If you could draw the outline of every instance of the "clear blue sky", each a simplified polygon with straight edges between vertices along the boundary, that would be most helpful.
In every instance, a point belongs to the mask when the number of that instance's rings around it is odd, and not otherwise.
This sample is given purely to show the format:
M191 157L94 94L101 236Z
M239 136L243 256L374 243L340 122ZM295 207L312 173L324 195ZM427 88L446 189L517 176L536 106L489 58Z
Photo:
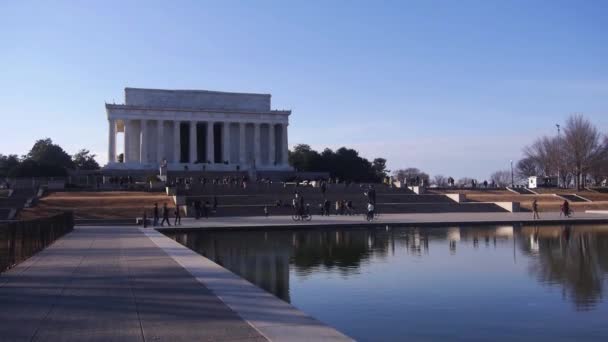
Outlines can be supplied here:
M26 153L37 138L50 137L71 153L85 147L98 154L100 163L106 163L107 127L104 102L123 102L123 87L217 90L272 93L274 109L291 108L290 144L307 143L316 148L350 146L369 159L380 156L389 159L389 168L418 167L432 174L486 178L495 170L508 168L510 159L519 159L522 147L540 134L554 134L554 125L576 111L583 113L606 133L608 129L608 1L265 1L72 1L0 1L0 107L2 131L0 153Z

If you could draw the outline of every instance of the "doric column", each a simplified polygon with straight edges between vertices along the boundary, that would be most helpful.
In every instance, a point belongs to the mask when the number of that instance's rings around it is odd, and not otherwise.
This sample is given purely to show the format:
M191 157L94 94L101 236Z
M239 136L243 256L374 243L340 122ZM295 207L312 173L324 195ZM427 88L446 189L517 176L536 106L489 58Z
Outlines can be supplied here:
M224 122L223 125L223 144L222 148L223 154L223 161L228 161L229 164L231 162L230 157L230 153L231 149L230 144L230 122Z
M269 165L274 166L276 161L276 151L275 132L275 128L274 123L270 123L269 126Z
M131 155L130 150L131 146L129 141L131 137L131 133L132 133L129 128L130 124L130 120L123 119L124 131L124 145L123 162L126 163L131 161Z
M165 152L164 129L164 121L162 120L157 120L157 154L156 158L159 163L162 162L162 161L165 156Z
M108 163L112 163L116 162L116 144L115 140L116 136L116 122L113 118L108 120L109 124L109 128L108 155Z
M207 160L211 162L211 163L215 163L214 148L214 133L213 135L214 129L214 122L208 120L207 124L206 145L207 150L206 154Z
M288 156L288 124L283 124L282 127L282 163L285 167L289 165Z
M246 127L246 123L241 122L239 125L240 134L239 141L240 146L239 147L239 156L241 167L242 167L247 164L245 149L246 144L245 143L246 133L245 135Z
M261 141L260 126L262 126L258 123L254 123L254 158L255 164L256 166L261 165Z
M181 155L180 144L181 139L180 130L180 121L173 121L173 162L175 163L179 163L180 161L180 153Z
M141 121L140 119L140 156L139 161L143 164L148 162L148 158L147 154L148 154L147 138L148 134L147 129L147 120L142 119Z
M190 146L189 150L190 154L189 162L194 164L197 160L197 122L195 121L191 121L190 124Z

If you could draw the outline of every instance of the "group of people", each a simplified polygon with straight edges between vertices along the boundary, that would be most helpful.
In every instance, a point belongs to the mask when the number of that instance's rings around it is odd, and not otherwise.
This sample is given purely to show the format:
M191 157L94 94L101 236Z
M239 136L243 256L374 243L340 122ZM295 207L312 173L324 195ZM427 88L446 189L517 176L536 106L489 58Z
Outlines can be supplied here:
M294 193L294 197L292 200L292 204L295 214L301 217L310 214L309 207L309 205L305 203L305 201L304 197L300 192L296 190Z
M560 217L564 216L565 217L571 217L572 213L569 202L567 200L563 200L565 201L560 205ZM532 203L532 208L533 216L533 220L540 219L539 212L539 207L537 199L534 199Z
M248 177L246 176L239 177L233 176L229 176L210 178L204 177L202 176L197 178L193 177L187 177L183 178L177 177L168 182L168 185L172 186L179 185L185 186L186 189L190 189L196 184L201 184L204 188L207 184L218 185L225 185L239 187L246 189L248 182Z
M121 187L131 184L134 184L135 182L134 178L131 176L124 176L120 177L116 176L113 176L108 178L108 183L114 185L118 185Z
M217 196L214 196L212 205L207 201L202 201L196 198L192 203L195 219L199 219L202 217L209 218L210 213L217 213L218 201Z
M169 218L170 216L170 209L166 203L164 203L162 209L161 213L159 206L158 208L158 203L154 203L153 214L153 225L158 226L160 221L160 226L164 226L165 221L169 227L171 226ZM181 225L181 214L179 206L180 205L176 205L173 211L174 213L174 225ZM144 213L144 225L146 218ZM161 214L162 214L162 220L160 220Z
M355 213L353 204L351 200L337 200L335 203L335 210L337 215L354 215ZM326 209L326 215L329 216L329 210L330 202L327 200L325 200L324 206Z
M216 212L218 204L216 195L214 196L213 203L211 207L209 201L196 200L192 201L192 207L195 219L199 219L202 217L208 218L211 212ZM165 222L169 226L171 226L170 220L171 210L165 202L162 208L159 208L158 203L154 203L152 220L153 226L164 226ZM174 225L181 225L181 213L180 206L177 204L173 210ZM146 214L144 211L144 222L146 219Z

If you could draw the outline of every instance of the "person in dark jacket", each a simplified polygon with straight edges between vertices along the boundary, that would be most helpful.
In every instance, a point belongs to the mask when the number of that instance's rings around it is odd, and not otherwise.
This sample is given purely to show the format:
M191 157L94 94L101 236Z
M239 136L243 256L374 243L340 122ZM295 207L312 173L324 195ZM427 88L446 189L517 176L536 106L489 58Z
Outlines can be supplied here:
M175 206L174 215L175 219L174 220L174 225L181 225L181 214L180 210L179 205L177 205Z
M164 202L162 214L163 216L161 223L161 226L165 225L164 224L165 221L169 227L170 226L169 215L169 209L166 202L165 204Z
M159 211L158 204L156 203L154 203L153 214L153 226L157 226L159 222Z
M209 202L207 201L205 201L203 205L202 212L203 210L203 215L205 218L209 218Z
M193 204L194 208L195 219L199 219L201 215L201 204L200 200L195 200Z
M560 217L562 213L565 217L570 217L571 213L569 205L569 203L566 199L561 206L561 210Z

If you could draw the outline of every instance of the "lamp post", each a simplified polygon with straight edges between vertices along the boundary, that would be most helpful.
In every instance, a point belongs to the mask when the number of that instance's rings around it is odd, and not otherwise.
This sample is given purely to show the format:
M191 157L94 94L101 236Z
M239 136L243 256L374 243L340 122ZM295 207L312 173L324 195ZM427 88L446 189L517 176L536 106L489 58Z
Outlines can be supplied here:
M560 134L560 125L558 124L556 124L557 132L558 133L557 136L557 158L558 156L557 175L558 180L557 183L559 189L560 187L560 166L561 162L560 147L561 143Z
M511 187L514 188L514 181L513 164L513 160L510 160L511 174Z

